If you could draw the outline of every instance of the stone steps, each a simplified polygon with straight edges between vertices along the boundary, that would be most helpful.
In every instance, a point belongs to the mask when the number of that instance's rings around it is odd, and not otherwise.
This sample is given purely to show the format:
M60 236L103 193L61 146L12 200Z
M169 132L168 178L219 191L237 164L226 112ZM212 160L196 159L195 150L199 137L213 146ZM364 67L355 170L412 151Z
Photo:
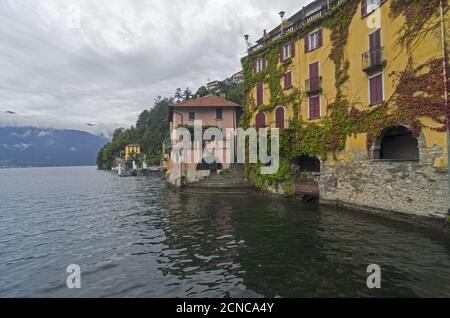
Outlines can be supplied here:
M245 178L244 167L245 166L236 164L230 167L230 169L224 171L220 174L212 175L202 180L202 181L190 184L182 190L183 192L196 193L206 193L229 194L240 194L249 193L252 189L252 188Z

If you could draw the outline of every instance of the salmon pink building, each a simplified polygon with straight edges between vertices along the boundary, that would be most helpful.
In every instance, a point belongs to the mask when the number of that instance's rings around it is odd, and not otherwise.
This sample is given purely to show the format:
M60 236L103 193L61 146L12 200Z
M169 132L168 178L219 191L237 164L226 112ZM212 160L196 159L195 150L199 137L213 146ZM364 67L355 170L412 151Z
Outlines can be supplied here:
M167 170L167 179L169 183L178 187L191 183L196 182L214 173L218 173L229 168L234 159L227 157L227 153L229 154L230 147L235 147L235 142L231 143L227 141L227 129L235 129L239 127L239 123L242 112L242 106L218 96L212 95L207 96L170 105L169 112L169 118L172 141L171 139L172 146L166 158ZM179 149L183 137L174 140L173 130L178 128L183 128L191 133L192 137L190 159L180 162L173 157L175 156L179 157L184 149ZM201 143L195 143L193 139L194 129L194 124L199 124L201 121L202 127L202 133L209 128L216 128L220 129L223 135L221 139L216 139L216 137L205 137ZM212 149L210 155L206 161L202 154L199 159L198 152L204 153L204 149Z

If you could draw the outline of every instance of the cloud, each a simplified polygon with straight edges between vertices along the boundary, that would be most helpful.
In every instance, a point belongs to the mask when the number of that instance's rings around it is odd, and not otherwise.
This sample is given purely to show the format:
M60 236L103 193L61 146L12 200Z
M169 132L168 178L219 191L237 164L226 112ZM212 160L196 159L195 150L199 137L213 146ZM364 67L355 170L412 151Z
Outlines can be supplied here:
M31 146L31 144L20 143L18 144L13 145L13 147L21 151L25 150Z
M134 123L138 114L144 109L151 107L154 99L159 95L172 95L177 87L189 87L195 89L210 80L226 78L240 69L240 58L245 55L246 45L242 35L250 34L253 41L260 37L264 28L270 29L279 22L278 11L283 10L292 15L309 1L286 0L282 3L268 0L190 0L154 0L150 1L132 0L125 1L115 0L44 0L40 1L22 0L2 0L0 4L0 46L0 83L1 109L15 111L18 115L0 114L0 125L30 125L48 128L63 128L78 129L98 133L109 133L115 128L128 126ZM87 127L86 122L97 122L97 127Z

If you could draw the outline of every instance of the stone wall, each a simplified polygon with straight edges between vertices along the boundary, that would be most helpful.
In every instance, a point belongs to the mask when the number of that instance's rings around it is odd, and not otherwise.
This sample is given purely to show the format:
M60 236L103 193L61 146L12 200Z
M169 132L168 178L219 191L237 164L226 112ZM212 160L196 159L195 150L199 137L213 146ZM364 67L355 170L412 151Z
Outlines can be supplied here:
M323 201L334 201L356 206L399 212L420 216L446 218L448 214L449 204L448 175L447 168L435 166L435 162L445 154L442 148L435 145L426 148L423 136L419 140L420 161L391 161L375 160L365 156L356 156L352 161L339 161L335 162L327 161L322 162L321 176L319 180L320 196Z

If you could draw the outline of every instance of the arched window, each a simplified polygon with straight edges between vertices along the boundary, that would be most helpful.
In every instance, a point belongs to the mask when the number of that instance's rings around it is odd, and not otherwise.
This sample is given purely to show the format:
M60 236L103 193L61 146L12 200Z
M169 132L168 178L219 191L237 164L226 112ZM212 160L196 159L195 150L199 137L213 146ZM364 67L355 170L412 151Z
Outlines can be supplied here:
M380 137L378 141L378 145L375 145L374 156L375 159L392 160L419 161L419 151L417 138L413 137L412 132L408 128L401 126L395 126L387 129Z
M285 127L285 112L284 107L278 107L276 110L275 114L276 120L275 119L276 124L276 128L284 129Z
M258 131L262 128L265 128L266 126L266 118L264 113L261 112L257 114L255 120L255 126L257 131Z

